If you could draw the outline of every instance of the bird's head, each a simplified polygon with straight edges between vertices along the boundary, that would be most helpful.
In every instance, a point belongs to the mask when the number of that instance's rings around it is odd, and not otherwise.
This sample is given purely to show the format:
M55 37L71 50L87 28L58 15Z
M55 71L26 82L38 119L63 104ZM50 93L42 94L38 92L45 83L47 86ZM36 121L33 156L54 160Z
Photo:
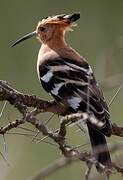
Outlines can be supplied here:
M80 14L79 13L75 13L70 15L64 15L66 14L61 15L51 16L46 18L39 22L37 27L36 30L37 38L43 42L45 43L46 42L50 40L56 36L62 36L64 35L66 31L71 30L71 27L74 26L75 26L75 21L80 18Z
M74 26L75 26L75 21L79 19L80 17L80 13L72 13L74 14L66 15L64 14L60 15L52 16L47 17L38 23L36 30L28 34L27 34L21 38L16 41L16 42L12 44L12 47L21 42L34 36L38 38L41 42L46 43L50 40L56 36L64 36L65 32L72 29L70 28Z

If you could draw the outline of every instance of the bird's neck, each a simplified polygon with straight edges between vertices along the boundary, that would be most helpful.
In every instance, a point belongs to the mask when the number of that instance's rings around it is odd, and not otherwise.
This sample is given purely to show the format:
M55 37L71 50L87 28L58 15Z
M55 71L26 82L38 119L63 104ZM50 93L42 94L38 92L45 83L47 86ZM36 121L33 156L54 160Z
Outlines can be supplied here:
M52 37L52 38L47 41L46 44L48 47L55 50L56 49L64 48L68 46L65 40L64 35L65 34L58 32L60 33L55 33Z
M43 55L47 54L51 54L53 55L55 54L59 54L57 53L63 49L66 49L68 46L64 38L63 33L62 35L59 31L59 33L55 33L52 37L50 40L50 38L46 41L42 43L41 48L39 52L39 53Z
M43 43L39 52L39 56L40 62L42 58L43 60L45 56L45 58L51 57L51 60L53 56L54 58L59 57L71 59L75 59L79 61L85 61L83 57L80 56L80 54L67 44L64 38L64 35L59 33L60 34L55 34L55 36L54 36L45 43Z

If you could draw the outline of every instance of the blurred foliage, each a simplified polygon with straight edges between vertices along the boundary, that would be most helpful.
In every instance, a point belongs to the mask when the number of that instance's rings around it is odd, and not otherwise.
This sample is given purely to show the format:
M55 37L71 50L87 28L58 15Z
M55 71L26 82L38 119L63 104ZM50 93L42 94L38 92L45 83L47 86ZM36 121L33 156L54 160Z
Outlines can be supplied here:
M0 33L0 79L6 80L19 90L23 92L37 95L46 99L51 99L51 97L46 94L40 85L37 77L36 66L36 62L38 51L40 47L40 43L35 39L31 39L21 44L14 48L10 48L10 44L19 37L35 29L38 21L49 15L64 13L70 13L78 10L81 14L81 18L78 22L78 27L71 33L67 34L67 41L85 57L87 58L95 71L98 81L103 82L110 76L121 73L122 75L123 65L123 0L111 1L103 0L95 0L91 1L87 0L80 0L72 1L61 0L63 1L54 0L50 1L46 0L27 1L23 0L13 0L9 1L5 0L0 2L0 22L1 26ZM33 143L30 138L12 134L14 135L6 135L5 138L6 139L8 159L10 166L0 157L0 180L21 180L27 179L38 172L41 168L45 167L56 159L61 156L60 152L56 147L43 143ZM62 179L69 179L73 180L78 179L84 179L84 174L86 167L83 163L76 163L65 168L48 178L46 178L51 180ZM111 112L112 120L122 124L123 90L121 90L115 101L111 106ZM88 141L86 136L81 132L75 134L75 129L70 128L68 134L71 144L77 145ZM8 104L3 116L0 120L2 125L19 117L19 114ZM104 91L104 93L108 103L116 91L118 87L112 88ZM58 127L58 118L56 116L49 125L52 127ZM123 165L123 158L119 157L118 153L112 157ZM123 140L115 137L109 139L109 142L115 143ZM1 136L0 151L4 152L3 139ZM111 176L111 180L115 180L117 178L120 180L119 174ZM49 115L45 114L39 117L44 120L48 119ZM95 170L91 179L95 179ZM85 147L80 148L88 150L89 146ZM0 103L0 108L2 108L3 103ZM16 131L22 132L23 131L17 130ZM28 128L32 128L29 125Z

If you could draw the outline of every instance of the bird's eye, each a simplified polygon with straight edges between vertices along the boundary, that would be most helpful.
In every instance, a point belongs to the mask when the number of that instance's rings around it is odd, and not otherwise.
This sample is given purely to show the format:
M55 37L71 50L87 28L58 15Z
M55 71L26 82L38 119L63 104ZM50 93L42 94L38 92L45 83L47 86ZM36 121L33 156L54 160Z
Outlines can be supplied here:
M39 30L43 32L45 29L44 27L39 27Z

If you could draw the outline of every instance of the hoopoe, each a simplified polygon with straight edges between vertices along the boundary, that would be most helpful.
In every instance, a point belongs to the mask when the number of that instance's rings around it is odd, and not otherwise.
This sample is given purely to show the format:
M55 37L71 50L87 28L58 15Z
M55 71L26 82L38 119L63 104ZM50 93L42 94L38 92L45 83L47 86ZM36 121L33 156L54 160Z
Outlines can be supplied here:
M95 116L98 121L103 123L103 126L101 128L97 126L89 121L86 122L87 124L90 140L95 157L98 161L104 165L109 167L111 164L111 160L105 136L111 136L111 131L112 127L108 107L106 103L102 93L97 83L92 70L90 66L86 60L76 51L70 46L66 43L65 39L65 35L66 31L70 31L75 24L75 21L80 18L80 13L74 13L69 15L61 14L63 15L50 16L46 18L39 22L35 31L28 34L24 36L15 42L12 46L14 46L22 41L34 36L42 43L41 47L39 51L37 63L37 70L39 78L43 87L46 91L52 95L56 102L61 103L67 108L65 114L68 114L80 112L91 112ZM98 152L97 148L101 146L104 147L104 152Z

